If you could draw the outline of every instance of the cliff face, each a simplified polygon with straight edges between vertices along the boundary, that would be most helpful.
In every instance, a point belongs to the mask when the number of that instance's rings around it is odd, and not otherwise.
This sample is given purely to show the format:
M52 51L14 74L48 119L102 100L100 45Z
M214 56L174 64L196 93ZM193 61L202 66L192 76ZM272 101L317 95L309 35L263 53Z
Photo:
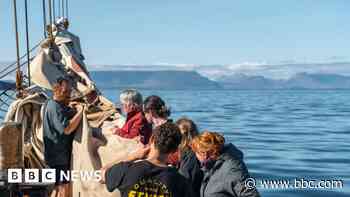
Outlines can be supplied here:
M278 81L266 78L262 76L250 76L243 74L234 74L236 75L226 76L219 79L218 80L218 81L224 89L259 89L257 90L264 89L274 89L279 88L279 86Z
M350 77L340 75L332 74L315 74L299 73L287 81L286 88L299 89L350 89Z
M237 74L229 76L223 77L217 81L226 89L255 89L259 90L264 89L350 89L350 77L334 74L317 74L299 73L289 79L285 80L276 80L270 79L260 76L250 76L242 74Z
M128 88L151 89L181 90L186 89L207 89L205 90L213 89L217 89L221 86L216 82L212 81L207 78L202 76L194 71L92 71L91 75L94 81L96 81L98 87L107 89L110 88Z

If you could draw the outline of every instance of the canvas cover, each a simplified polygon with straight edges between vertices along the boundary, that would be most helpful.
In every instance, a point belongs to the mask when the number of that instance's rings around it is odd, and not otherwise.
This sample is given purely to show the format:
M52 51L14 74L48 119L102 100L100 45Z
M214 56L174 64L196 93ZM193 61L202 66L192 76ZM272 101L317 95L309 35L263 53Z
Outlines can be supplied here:
M84 115L81 127L76 134L73 143L73 149L72 154L73 158L72 169L88 172L98 170L103 166L111 162L124 159L133 151L142 146L138 139L126 139L112 134L110 127L116 124L121 124L121 122L105 122L97 132L101 132L101 137L105 139L100 139L102 143L106 139L106 143L101 146L96 146L96 138L92 138L93 132L88 123L87 117ZM120 191L108 192L105 185L95 181L86 181L82 180L73 182L73 197L77 197L81 196L88 197L116 197L120 196Z
M35 84L43 88L51 90L58 77L67 75L66 74L66 73L63 69L63 65L58 64L54 64L49 58L44 49L40 50L36 56L30 64L30 68L31 81Z
M95 85L90 77L87 69L84 62L84 57L81 50L80 42L79 38L70 32L66 30L61 30L55 33L54 39L53 43L50 39L43 40L41 44L38 53L30 64L31 70L30 74L33 82L34 83L42 88L51 89L54 83L58 77L70 75L74 80L74 87L83 95L84 95L96 89Z

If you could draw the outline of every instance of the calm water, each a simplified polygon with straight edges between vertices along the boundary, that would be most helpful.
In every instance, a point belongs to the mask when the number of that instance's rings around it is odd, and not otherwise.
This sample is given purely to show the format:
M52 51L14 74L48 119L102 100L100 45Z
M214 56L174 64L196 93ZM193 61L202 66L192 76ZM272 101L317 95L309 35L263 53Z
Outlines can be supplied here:
M350 102L350 91L342 91L332 90L330 91L141 91L145 96L153 94L161 96L171 106L173 119L183 116L189 117L196 121L201 130L206 129L224 133L226 140L233 143L245 153L245 161L252 176L257 179L257 186L262 196L282 197L309 196L319 197L350 196ZM280 189L266 189L260 184L261 180L290 180L291 185L294 185L294 178L308 180L342 180L344 185L343 189ZM116 102L120 91L103 90L104 95Z

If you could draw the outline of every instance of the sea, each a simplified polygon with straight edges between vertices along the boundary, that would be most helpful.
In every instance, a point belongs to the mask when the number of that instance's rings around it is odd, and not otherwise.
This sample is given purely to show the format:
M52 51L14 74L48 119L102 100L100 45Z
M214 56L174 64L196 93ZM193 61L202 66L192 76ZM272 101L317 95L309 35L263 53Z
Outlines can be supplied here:
M243 90L237 91L233 90L207 91L196 90L176 91L140 90L144 97L151 95L157 95L163 98L171 109L171 118L175 120L183 116L193 119L201 131L206 130L219 132L223 134L227 142L236 145L244 154L244 160L253 179L249 179L248 186L255 185L262 196L271 197L350 197L350 90L265 90L261 91L255 90ZM121 90L102 90L103 94L114 102L118 103Z

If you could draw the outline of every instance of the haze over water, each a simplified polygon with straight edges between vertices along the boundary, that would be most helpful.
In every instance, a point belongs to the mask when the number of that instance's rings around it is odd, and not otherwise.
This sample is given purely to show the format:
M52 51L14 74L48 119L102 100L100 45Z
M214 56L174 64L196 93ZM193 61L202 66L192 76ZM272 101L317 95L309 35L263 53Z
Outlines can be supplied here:
M306 197L350 196L350 120L350 91L338 90L315 91L305 90L275 91L160 91L140 90L145 97L152 94L160 95L172 108L172 119L176 120L181 116L186 116L193 119L199 126L201 131L205 129L223 133L227 141L233 143L245 153L245 161L251 174L257 181L257 186L262 196L285 197ZM294 178L308 180L342 180L344 184L343 189L263 189L259 182L263 180L288 180L293 184ZM104 95L116 102L119 97L120 90L103 90Z

